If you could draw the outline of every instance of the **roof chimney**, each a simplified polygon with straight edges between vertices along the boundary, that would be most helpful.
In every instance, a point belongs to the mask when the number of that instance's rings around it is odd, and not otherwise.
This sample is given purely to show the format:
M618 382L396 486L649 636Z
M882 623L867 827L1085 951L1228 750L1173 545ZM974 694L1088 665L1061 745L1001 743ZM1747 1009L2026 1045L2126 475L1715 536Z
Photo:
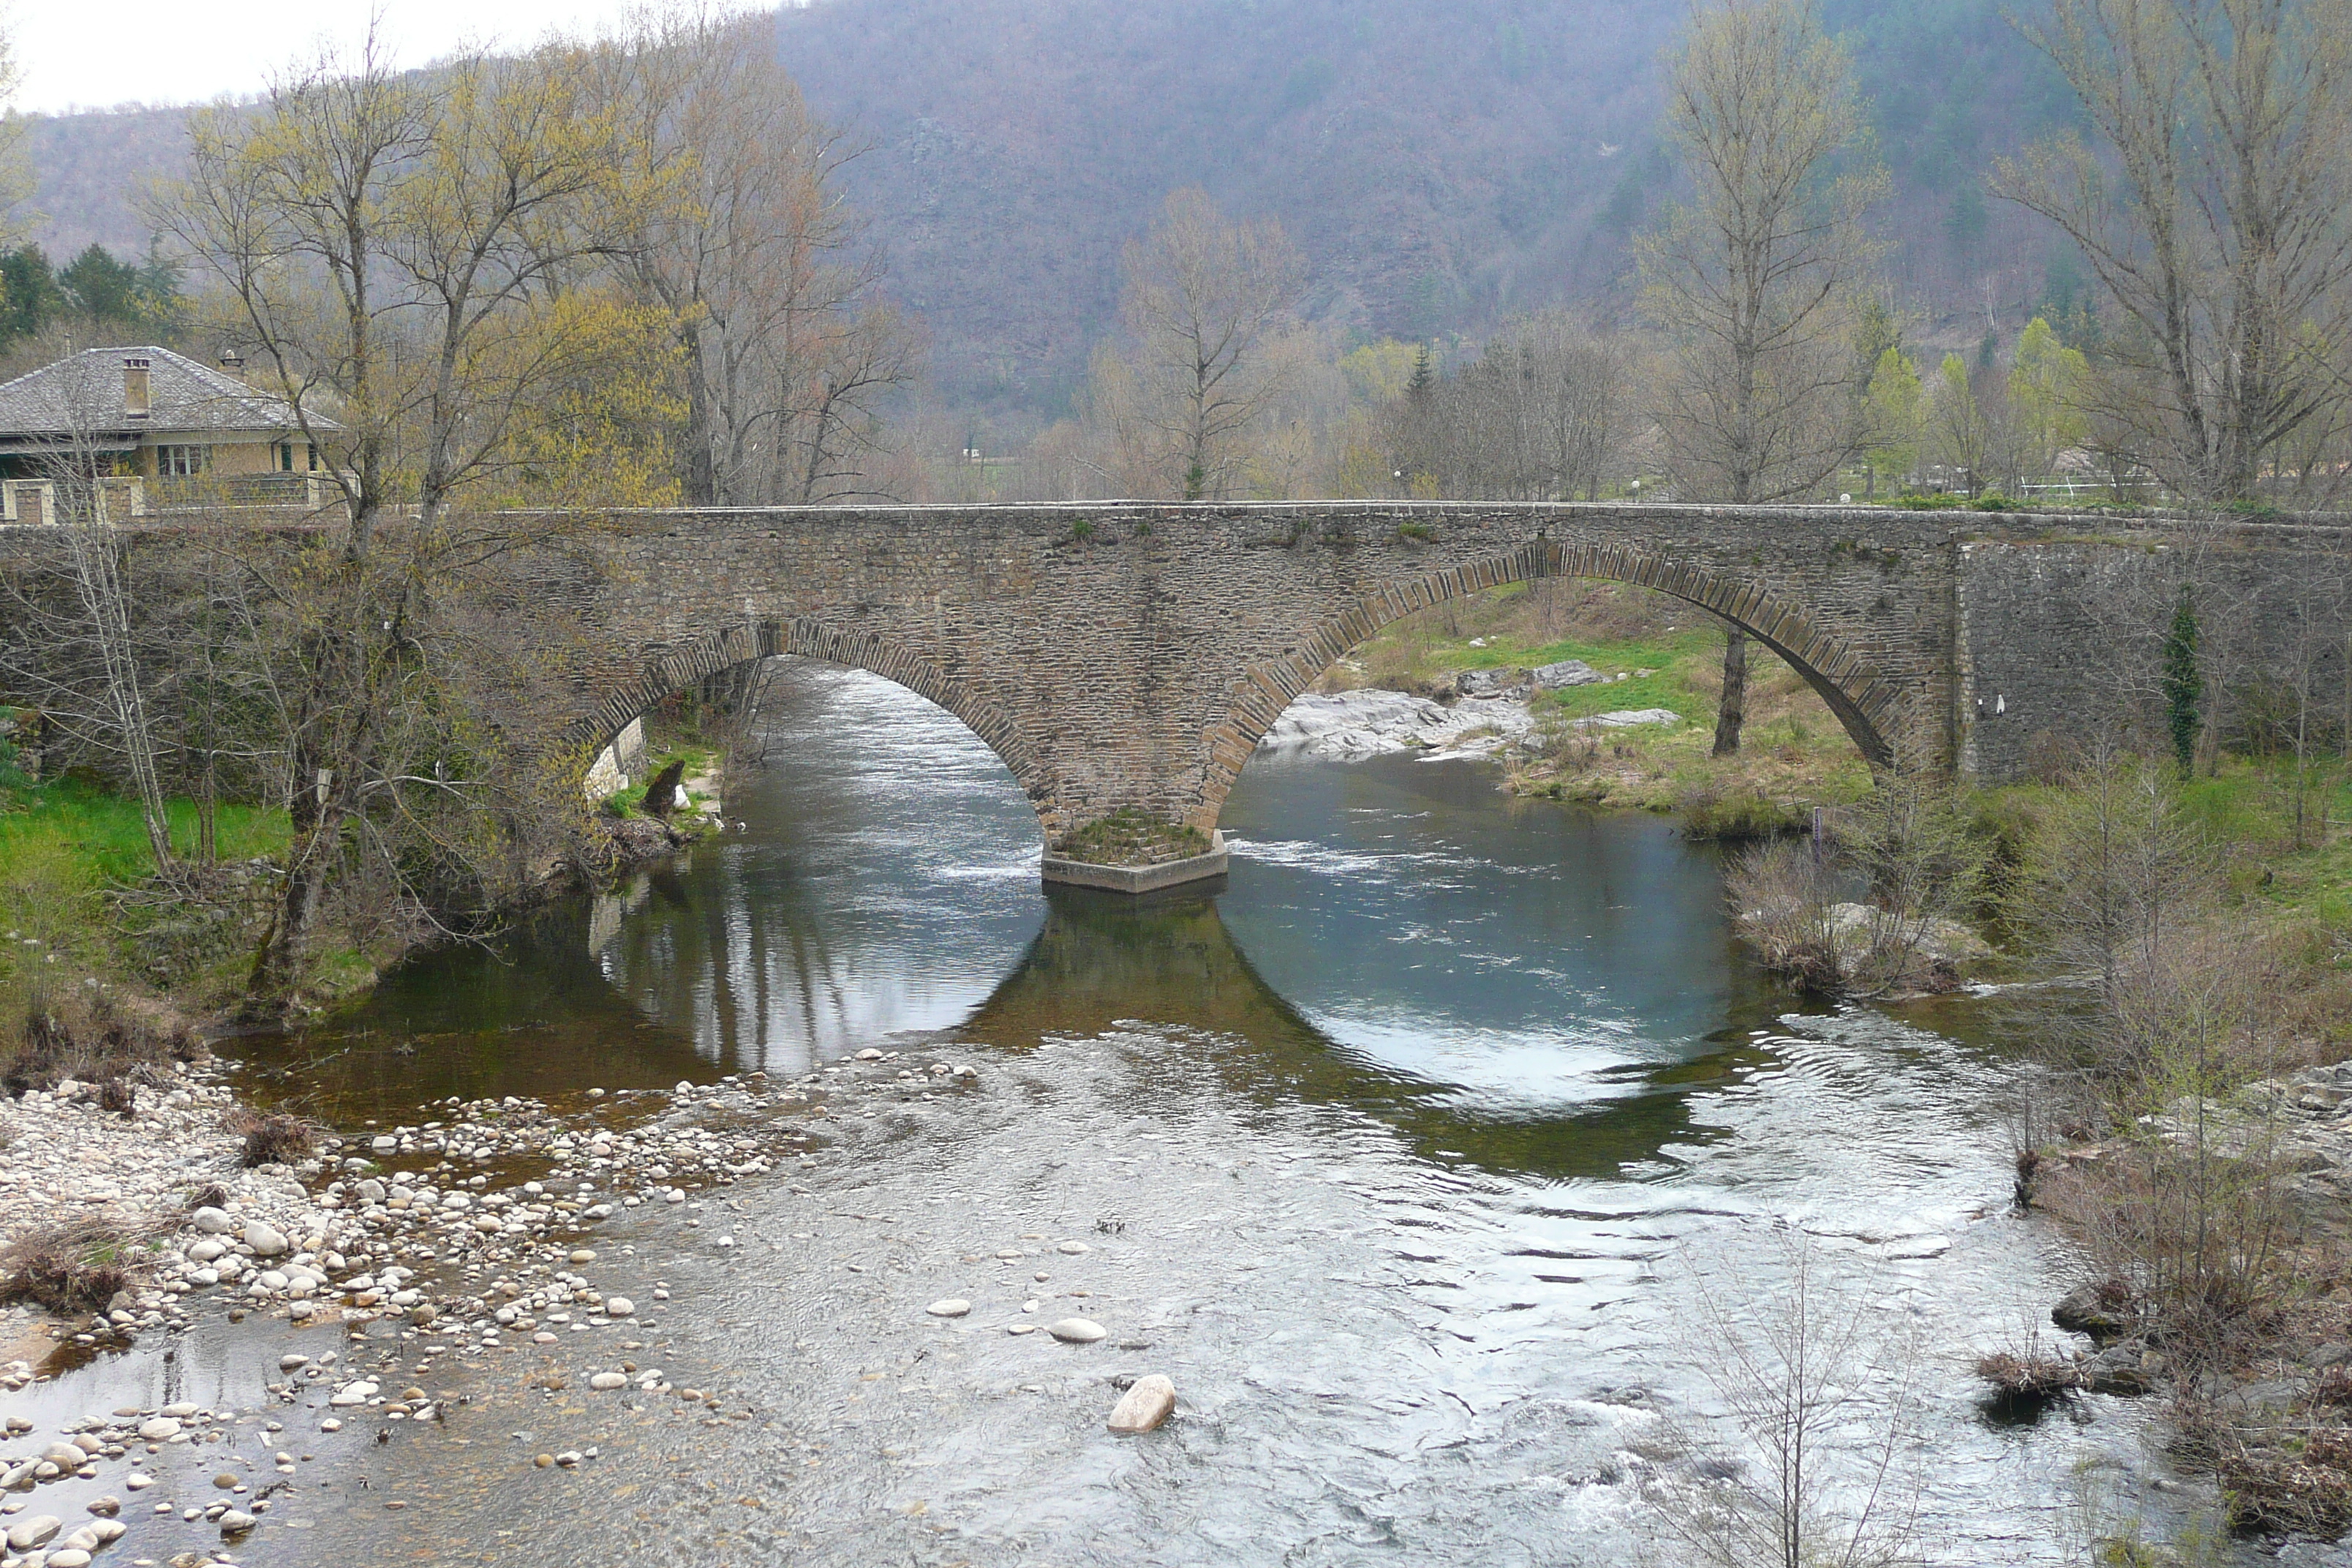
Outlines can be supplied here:
M221 372L227 376L241 383L245 380L245 362L235 347L231 346L223 349L218 357L218 365Z
M144 356L130 356L123 359L124 412L127 418L143 420L149 416L151 410L151 360Z

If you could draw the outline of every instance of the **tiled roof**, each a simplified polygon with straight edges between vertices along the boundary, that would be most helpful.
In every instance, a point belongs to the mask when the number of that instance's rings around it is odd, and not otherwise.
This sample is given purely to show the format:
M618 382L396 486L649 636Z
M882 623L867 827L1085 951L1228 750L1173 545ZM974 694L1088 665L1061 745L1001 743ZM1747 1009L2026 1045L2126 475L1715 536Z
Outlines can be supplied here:
M283 399L255 390L232 377L155 345L89 349L0 385L0 438L30 436L112 435L136 430L184 433L281 433L299 427L292 408ZM149 414L143 418L128 417L124 406L123 360L144 357L150 367ZM313 416L314 427L335 427Z

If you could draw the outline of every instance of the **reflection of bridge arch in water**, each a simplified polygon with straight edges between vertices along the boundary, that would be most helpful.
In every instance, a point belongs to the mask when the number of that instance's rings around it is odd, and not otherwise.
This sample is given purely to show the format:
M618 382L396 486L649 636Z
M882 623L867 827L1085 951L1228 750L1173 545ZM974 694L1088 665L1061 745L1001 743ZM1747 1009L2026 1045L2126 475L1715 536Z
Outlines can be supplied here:
M1139 900L1078 889L1052 889L1045 924L1016 969L950 1037L956 1040L1025 1048L1055 1037L1118 1036L1123 1024L1178 1023L1239 1091L1266 1100L1319 1104L1388 1124L1421 1152L1558 1180L1618 1178L1628 1165L1654 1160L1666 1146L1708 1142L1717 1135L1692 1121L1686 1095L1762 1059L1741 1031L1729 1031L1703 1056L1640 1068L1640 1089L1591 1103L1496 1110L1466 1099L1456 1086L1402 1074L1328 1036L1266 982L1230 934L1213 898L1177 891ZM1181 1118L1181 1105L1146 1105L1138 1114Z

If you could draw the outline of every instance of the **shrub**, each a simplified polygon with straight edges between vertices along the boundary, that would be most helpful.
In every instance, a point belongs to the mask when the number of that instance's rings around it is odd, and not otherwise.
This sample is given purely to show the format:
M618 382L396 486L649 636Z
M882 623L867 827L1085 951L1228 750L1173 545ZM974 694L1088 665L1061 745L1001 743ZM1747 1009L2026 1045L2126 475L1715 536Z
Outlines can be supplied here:
M130 1283L130 1272L116 1260L123 1243L121 1237L98 1222L85 1220L61 1225L26 1236L0 1255L0 1301L31 1301L59 1314L100 1310Z
M1835 900L1832 872L1807 847L1783 841L1769 844L1740 856L1728 868L1725 883L1739 925L1767 967L1805 990L1832 994L1842 987L1843 974L1832 908Z
M1433 538L1433 532L1427 526L1420 523L1408 521L1400 525L1397 531L1402 540L1413 542L1425 542Z
M274 1163L291 1164L309 1158L315 1151L317 1141L316 1130L300 1119L285 1113L262 1114L242 1110L232 1116L229 1130L243 1136L242 1162L247 1168Z
M2006 1399L2017 1401L2045 1400L2074 1390L2080 1385L2081 1373L2074 1363L2062 1357L2044 1355L2024 1355L2005 1352L1980 1356L1974 1365L1975 1373Z
M168 1061L193 1059L202 1055L204 1047L184 1023L162 1013L124 1005L106 994L73 987L54 987L37 993L27 1006L15 1043L0 1046L0 1082L11 1096L51 1089L68 1078L103 1085L133 1074L150 1073Z

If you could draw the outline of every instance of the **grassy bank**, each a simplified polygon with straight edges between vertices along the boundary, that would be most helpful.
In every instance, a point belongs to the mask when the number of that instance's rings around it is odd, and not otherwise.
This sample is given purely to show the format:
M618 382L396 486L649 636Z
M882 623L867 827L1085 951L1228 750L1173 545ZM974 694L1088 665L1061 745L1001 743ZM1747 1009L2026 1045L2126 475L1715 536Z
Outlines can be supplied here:
M1517 793L1597 806L1680 812L1695 837L1744 837L1803 826L1813 805L1852 802L1870 788L1868 766L1827 707L1793 668L1751 641L1743 748L1732 758L1711 756L1725 642L1720 626L1681 601L1627 584L1548 578L1451 602L1393 623L1331 671L1325 687L1372 686L1434 696L1451 692L1462 671L1534 668L1568 659L1582 660L1606 679L1535 696L1540 742L1511 768L1507 786ZM1573 721L1614 710L1671 710L1683 722L1670 728L1579 729Z
M143 819L137 805L76 778L0 792L0 1005L13 1013L30 993L65 980L98 979L211 999L236 969L235 932L223 929L217 941L192 942L188 910L139 896L156 869ZM289 833L284 811L224 804L215 811L216 856L225 864L283 855ZM169 803L173 851L193 857L196 848L198 812L194 801L180 799ZM207 954L192 973L169 973L201 952ZM215 916L210 923L226 928L236 922Z

